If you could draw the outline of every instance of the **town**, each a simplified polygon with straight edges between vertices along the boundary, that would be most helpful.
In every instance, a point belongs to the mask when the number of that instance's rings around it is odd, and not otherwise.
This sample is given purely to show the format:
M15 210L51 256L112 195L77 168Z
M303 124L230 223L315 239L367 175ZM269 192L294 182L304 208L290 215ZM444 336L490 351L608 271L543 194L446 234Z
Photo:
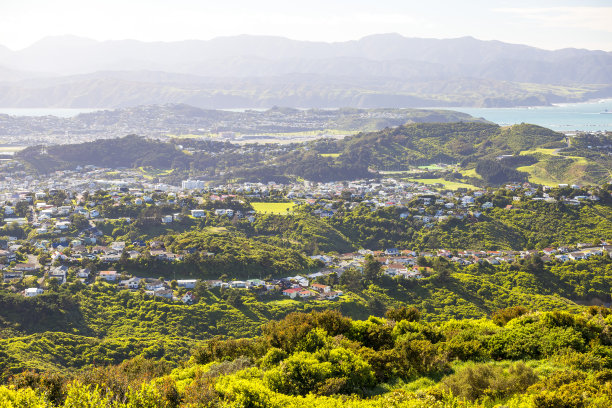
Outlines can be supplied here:
M351 253L319 253L308 256L318 264L316 270L293 276L271 276L265 279L189 279L183 277L168 279L131 275L114 267L124 260L153 259L163 263L170 275L190 251L171 252L158 240L115 241L103 232L104 226L116 224L129 225L143 220L143 212L148 225L169 226L176 224L194 226L205 220L221 226L228 222L253 223L259 218L275 212L275 205L286 206L288 210L300 208L321 219L333 219L341 211L351 211L361 206L373 211L380 208L399 208L398 219L408 220L426 229L449 219L466 220L476 223L495 207L511 212L522 202L560 203L577 207L599 201L598 192L576 186L561 185L557 188L532 186L528 183L509 184L499 189L449 190L442 185L431 185L389 178L333 183L238 183L212 186L201 180L184 180L180 187L152 181L136 169L109 169L87 166L70 171L57 171L44 180L35 178L13 163L0 183L0 199L2 204L4 240L0 240L0 259L5 289L20 292L29 297L38 295L51 286L78 281L86 285L101 281L115 285L118 290L142 291L147 295L191 303L196 301L195 289L197 285L245 290L310 300L332 300L342 296L342 291L325 282L339 282L346 270L362 272L367 257L379 263L381 273L395 279L419 279L430 274L431 259L442 257L459 266L481 263L496 265L536 256L544 262L566 262L612 253L612 246L604 240L597 242L569 242L557 247L544 247L525 250L498 250L435 248L420 251L406 248L362 249ZM495 193L502 189L512 200L508 204Z
M171 136L207 136L219 140L230 140L235 142L284 141L295 142L319 138L323 135L330 137L340 137L362 130L374 130L382 125L396 126L413 119L422 119L435 114L440 118L440 111L417 111L413 109L346 109L338 110L274 108L267 110L247 110L243 112L216 110L206 110L183 104L162 105L145 105L130 108L84 112L74 117L40 116L17 116L0 114L0 142L7 145L30 146L41 144L54 144L77 143L110 138L130 134L145 134L149 137L163 140ZM468 120L468 115L444 111L446 115ZM377 128L370 125L378 121Z

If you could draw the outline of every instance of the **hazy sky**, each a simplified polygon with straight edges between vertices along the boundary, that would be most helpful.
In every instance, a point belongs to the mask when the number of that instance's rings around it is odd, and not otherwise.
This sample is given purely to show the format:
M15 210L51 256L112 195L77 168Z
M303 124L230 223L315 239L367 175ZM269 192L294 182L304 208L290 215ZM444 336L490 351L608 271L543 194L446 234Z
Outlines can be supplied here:
M495 39L507 42L526 44L548 49L574 47L612 51L612 0L415 0L218 0L214 1L202 0L0 0L0 43L12 49L21 49L46 36L70 34L101 40L132 39L147 41L172 41L190 39L210 39L215 37L241 34L276 35L302 40L327 41L341 41L357 39L370 34L395 32L410 37L451 38L470 35L483 40Z

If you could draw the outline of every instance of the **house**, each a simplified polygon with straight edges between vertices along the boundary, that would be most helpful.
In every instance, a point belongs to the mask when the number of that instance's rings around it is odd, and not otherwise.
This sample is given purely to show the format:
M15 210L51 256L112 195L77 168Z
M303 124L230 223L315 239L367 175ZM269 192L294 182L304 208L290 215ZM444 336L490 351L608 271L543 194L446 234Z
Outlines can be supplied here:
M233 281L229 283L232 288L246 288L248 287L248 283L244 281Z
M310 286L311 288L319 293L327 293L331 292L331 287L326 285L315 283Z
M121 254L112 254L108 253L110 254L106 254L99 257L100 261L106 263L118 262L120 259Z
M133 277L131 278L126 280L120 281L119 285L126 288L134 290L139 288L140 282L143 278Z
M14 271L18 271L29 272L34 271L38 269L37 265L32 263L17 263L13 268Z
M8 282L14 280L18 280L22 279L24 275L24 271L16 271L12 270L14 271L7 271L3 272L3 276L4 282Z
M301 276L297 275L298 276L286 278L289 280L293 282L295 282L299 285L303 287L308 287L309 285L309 280Z
M400 255L400 251L396 248L388 248L390 249L386 249L384 253L389 256L398 256Z
M325 292L320 294L321 298L327 299L330 300L336 299L344 293L340 291L331 291L329 292Z
M76 274L77 278L84 279L85 279L89 278L91 271L89 268L81 268L83 269L79 269Z
M298 294L302 289L300 288L289 288L291 289L287 289L283 290L282 294L291 298L291 299L295 299Z
M462 204L462 205L467 206L465 205L473 204L474 202L474 198L470 196L465 196L461 198Z
M4 257L6 258L6 262L9 263L15 261L16 261L16 254L13 252L6 250L0 250L0 258Z
M205 210L197 209L193 209L195 210L191 210L191 216L195 218L205 218L206 216L206 212Z
M186 304L190 304L194 303L196 299L192 292L186 292L181 299L182 302Z
M315 292L311 291L307 289L303 289L298 292L297 293L298 296L302 298L307 298L316 296L318 294Z
M580 260L588 258L589 254L583 252L575 251L577 252L572 252L568 255L571 260Z
M223 285L223 281L221 280L207 280L203 282L209 287L220 287Z
M100 278L108 282L114 282L117 280L118 276L117 271L109 270L107 271L100 271L99 274Z
M171 215L166 215L162 217L161 220L162 223L171 223L173 220L173 216Z
M399 276L401 276L406 279L419 279L423 278L423 276L420 271L419 268L415 267L415 268L406 271L399 274Z
M193 279L191 280L177 280L177 284L179 287L183 287L189 289L194 289L197 283L197 280Z
M173 291L169 289L161 289L157 290L145 291L146 294L151 296L162 297L168 299L172 299L173 297Z
M260 279L251 279L247 280L248 287L252 288L257 287L262 287L265 285L265 281L264 281Z
M60 284L62 284L66 282L66 276L68 271L68 267L63 265L57 267L50 270L49 274L49 278L53 278L57 279Z
M234 214L234 211L231 209L216 209L215 212L216 215L221 216L225 215L231 218Z
M110 244L110 248L116 251L118 251L120 252L124 250L126 245L127 244L123 241L117 241Z
M28 288L23 291L23 295L26 297L34 297L38 295L43 293L43 289L37 288Z
M145 279L145 286L146 290L151 291L155 291L163 289L165 289L165 284L163 281L156 279L152 279L149 278Z

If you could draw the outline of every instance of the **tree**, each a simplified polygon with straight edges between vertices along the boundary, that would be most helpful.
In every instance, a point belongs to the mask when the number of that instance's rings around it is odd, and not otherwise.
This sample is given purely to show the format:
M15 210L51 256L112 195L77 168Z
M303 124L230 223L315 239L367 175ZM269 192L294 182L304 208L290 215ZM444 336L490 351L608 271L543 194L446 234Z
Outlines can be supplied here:
M379 280L382 274L382 264L371 255L369 254L365 256L364 269L364 275L365 279L373 282Z
M386 317L397 322L405 320L408 321L415 322L420 320L420 311L414 307L410 307L402 306L402 307L391 309L386 312Z
M15 206L15 214L20 217L26 217L28 213L29 207L29 203L26 201L19 201Z
M82 214L75 213L70 216L70 220L74 227L78 230L83 230L89 228L90 226L88 219Z
M38 255L37 259L39 264L41 265L45 265L50 262L51 258L51 257L48 253L44 252L42 252Z
M348 269L342 273L340 279L340 283L345 286L350 290L354 292L358 291L361 287L361 280L362 276L360 272L355 269Z
M123 250L119 260L119 264L123 267L125 267L128 263L130 259L130 256L128 252L124 249Z
M445 282L449 280L451 276L452 270L453 272L453 267L450 262L446 259L442 257L436 257L433 262L433 267L436 272L436 276L441 282Z
M432 265L430 263L425 256L419 255L416 260L417 266L424 267L428 267Z
M57 291L59 288L59 283L57 279L56 278L52 278L47 281L47 286L49 291Z

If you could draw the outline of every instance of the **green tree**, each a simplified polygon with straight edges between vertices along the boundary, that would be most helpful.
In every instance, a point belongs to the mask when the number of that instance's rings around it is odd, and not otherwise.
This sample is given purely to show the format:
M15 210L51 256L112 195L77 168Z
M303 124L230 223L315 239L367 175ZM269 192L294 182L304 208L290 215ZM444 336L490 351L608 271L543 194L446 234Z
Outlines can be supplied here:
M19 201L15 206L15 214L20 217L26 217L29 211L29 203L26 201Z
M377 260L370 254L365 256L364 267L364 272L363 274L365 279L374 282L378 281L382 275L382 264Z
M362 274L355 269L346 269L342 274L339 279L340 283L355 293L361 289L361 282Z

